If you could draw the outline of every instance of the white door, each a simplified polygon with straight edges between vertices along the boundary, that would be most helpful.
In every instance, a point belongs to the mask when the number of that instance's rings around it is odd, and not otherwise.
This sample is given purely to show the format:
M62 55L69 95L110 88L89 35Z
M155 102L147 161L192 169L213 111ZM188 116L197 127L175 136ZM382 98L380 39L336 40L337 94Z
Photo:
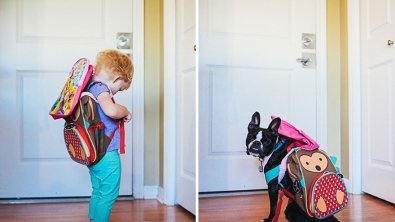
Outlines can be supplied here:
M391 202L395 204L395 193L390 191L395 185L395 80L394 76L395 72L395 67L394 63L395 55L395 45L387 43L389 40L394 41L395 37L395 0L382 0L378 1L366 0L361 0L361 56L362 94L362 191Z
M62 134L63 120L54 120L48 115L49 111L59 94L67 78L70 69L76 60L82 57L88 57L93 63L97 52L110 48L116 48L116 32L132 32L132 0L101 1L91 0L52 0L0 0L0 7L0 80L1 84L0 91L0 160L0 198L31 197L45 197L90 196L91 190L90 179L87 167L75 163L68 156ZM122 174L121 195L132 195L132 141L131 137L132 131L131 124L126 124L126 154L121 156L122 164ZM132 108L131 89L114 97L116 101ZM131 54L131 49L122 52Z
M325 6L322 14L316 12L326 1L306 0L286 0L270 1L238 0L201 0L199 10L199 192L231 191L263 189L267 187L263 175L257 170L260 163L256 158L246 155L245 141L247 133L247 127L253 113L258 110L261 115L261 127L268 127L272 114L283 117L304 131L319 143L326 140L321 127L325 118L321 113L326 102L324 82L326 70L321 69L318 73L316 68L302 68L302 64L295 60L302 57L302 53L319 53L317 41L313 39L311 49L302 48L302 34L317 34L317 40L326 38L319 35L317 18L323 20L325 29ZM318 60L317 66L327 63L323 60ZM321 48L326 48L323 40Z
M176 60L177 72L177 86L176 90L177 96L177 169L177 179L176 202L195 215L196 211L196 100L196 57L194 47L195 43L196 25L196 0L176 0L176 15L177 21L176 30L177 62Z

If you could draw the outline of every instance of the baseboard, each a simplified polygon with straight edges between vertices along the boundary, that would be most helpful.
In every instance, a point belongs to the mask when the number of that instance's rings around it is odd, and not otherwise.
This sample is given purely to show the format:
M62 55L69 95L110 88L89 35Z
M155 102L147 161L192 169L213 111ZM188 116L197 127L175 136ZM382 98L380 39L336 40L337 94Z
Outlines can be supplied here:
M0 205L3 204L27 204L46 203L71 203L84 202L88 202L90 201L90 197L84 196L86 197L55 197L35 198L0 198ZM125 196L122 195L117 197L117 201L121 201L125 200L130 201L128 200L133 200L135 199L131 196L127 195Z
M144 186L144 199L157 199L158 195L158 186L154 185L146 185L148 186Z
M232 196L252 195L259 194L267 194L267 190L251 190L247 191L234 191L216 192L209 192L199 193L199 198L215 197Z
M346 186L346 188L350 187L349 183L349 179L347 178L343 178L343 180ZM347 191L348 192L350 192L348 188Z
M158 195L157 200L161 203L163 204L164 202L164 189L162 187L158 186Z

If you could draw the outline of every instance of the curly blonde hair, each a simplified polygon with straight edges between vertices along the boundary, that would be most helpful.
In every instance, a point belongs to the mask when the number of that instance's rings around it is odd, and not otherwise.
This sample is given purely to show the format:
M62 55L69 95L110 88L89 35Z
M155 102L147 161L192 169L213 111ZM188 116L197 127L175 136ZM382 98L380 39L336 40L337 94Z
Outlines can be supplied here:
M132 62L128 56L116 50L109 49L109 50L102 51L97 54L96 58L95 73L100 73L101 68L102 69L108 69L110 72L112 76L108 77L112 78L116 75L121 75L122 79L126 82L126 85L125 90L129 88L132 82L132 80L134 72L134 67Z

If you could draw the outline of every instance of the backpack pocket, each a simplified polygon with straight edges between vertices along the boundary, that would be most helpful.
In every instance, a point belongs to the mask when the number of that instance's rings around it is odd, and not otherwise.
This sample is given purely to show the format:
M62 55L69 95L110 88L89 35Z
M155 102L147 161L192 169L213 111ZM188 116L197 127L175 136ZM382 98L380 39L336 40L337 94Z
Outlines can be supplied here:
M74 161L87 166L92 164L95 160L96 156L95 151L92 146L88 136L85 130L81 128L82 127L77 124L70 123L64 126L64 136L65 142L68 152L70 156Z
M345 208L348 203L348 196L346 187L344 182L342 178L338 173L330 172L322 172L322 174L318 175L313 182L313 186L310 187L309 197L308 202L309 201L308 205L312 214L318 219L323 219L329 217Z

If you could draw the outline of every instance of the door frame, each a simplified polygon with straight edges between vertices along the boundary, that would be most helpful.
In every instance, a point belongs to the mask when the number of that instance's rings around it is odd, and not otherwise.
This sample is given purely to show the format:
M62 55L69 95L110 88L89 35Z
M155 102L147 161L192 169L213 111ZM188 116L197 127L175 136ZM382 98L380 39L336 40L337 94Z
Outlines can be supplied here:
M133 41L134 75L132 87L132 98L133 102L132 113L135 118L132 119L133 136L132 143L132 164L133 168L132 183L132 193L134 198L139 199L144 198L144 0L133 0Z
M317 78L317 85L316 83L317 91L317 137L316 139L320 145L321 149L327 151L328 144L327 141L328 134L327 129L328 122L327 117L327 101L328 103L327 94L327 6L327 0L319 0L316 4L316 31L317 43L316 45L317 61L323 61L321 62L317 62L316 70Z
M164 34L164 42L163 46L164 52L163 58L164 62L164 102L164 122L163 120L164 127L163 146L164 152L163 178L163 202L167 205L176 205L176 170L177 162L176 155L177 157L176 116L177 105L176 100L176 41L175 43L176 35L176 0L165 0L163 3L163 9L164 13L163 18L164 26L163 30Z
M348 103L349 127L349 184L348 188L349 192L355 194L362 194L362 158L361 154L362 150L362 109L362 98L361 79L362 81L361 72L361 60L360 55L361 51L360 38L361 40L360 25L360 0L348 0L347 4L348 22L348 94L349 105Z

